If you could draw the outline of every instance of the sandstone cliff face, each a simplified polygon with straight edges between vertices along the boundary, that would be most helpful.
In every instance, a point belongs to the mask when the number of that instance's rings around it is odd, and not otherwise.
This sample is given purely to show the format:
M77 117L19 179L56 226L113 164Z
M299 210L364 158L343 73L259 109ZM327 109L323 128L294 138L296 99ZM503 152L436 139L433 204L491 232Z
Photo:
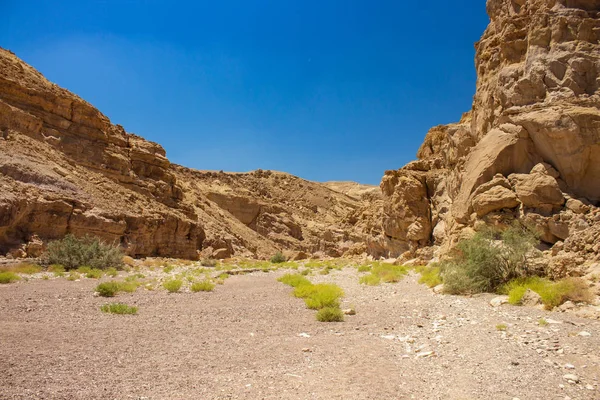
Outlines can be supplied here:
M381 183L384 199L383 229L390 246L385 247L382 255L413 257L433 255L429 246L434 245L438 255L444 253L460 236L484 225L503 226L516 219L535 225L548 245L554 245L555 258L595 258L598 253L588 241L597 242L597 207L600 194L600 0L488 0L487 9L491 22L476 47L477 88L472 109L456 124L432 128L417 155L418 160L397 171L388 171ZM565 270L563 263L556 268ZM401 181L411 184L396 184Z
M0 49L0 254L7 253L16 256L39 253L39 244L72 233L79 235L90 234L119 243L133 256L163 256L184 258L245 256L266 258L279 250L294 250L314 254L339 256L349 251L359 252L365 239L365 229L354 226L360 221L350 217L364 207L363 192L373 192L372 187L356 185L348 195L287 174L262 171L245 174L234 174L195 171L171 164L161 146L125 131L123 127L111 124L108 118L82 99L48 81L38 72L8 51ZM373 193L370 199L381 197Z

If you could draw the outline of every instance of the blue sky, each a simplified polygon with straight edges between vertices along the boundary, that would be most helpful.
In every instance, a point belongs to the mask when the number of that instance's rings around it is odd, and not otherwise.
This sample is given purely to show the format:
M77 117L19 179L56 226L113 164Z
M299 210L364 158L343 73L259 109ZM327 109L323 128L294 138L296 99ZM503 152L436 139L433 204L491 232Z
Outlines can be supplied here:
M81 96L125 129L165 146L170 161L197 169L247 171L259 168L285 171L314 181L350 180L377 185L386 169L396 169L415 158L416 152L430 126L457 121L470 107L475 87L474 46L488 23L483 0L431 0L427 2L331 0L130 1L126 0L85 1L46 1L0 0L0 46L10 49L57 84Z

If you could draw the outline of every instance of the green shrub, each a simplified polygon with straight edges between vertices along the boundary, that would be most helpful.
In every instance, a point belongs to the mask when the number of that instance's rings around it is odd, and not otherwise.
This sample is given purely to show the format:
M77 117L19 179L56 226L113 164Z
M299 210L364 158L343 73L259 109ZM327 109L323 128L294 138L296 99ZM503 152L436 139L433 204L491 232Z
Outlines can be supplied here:
M441 274L446 292L456 294L487 292L492 292L505 283L513 279L530 275L534 272L528 269L529 258L537 256L534 248L539 242L535 235L522 227L511 227L500 233L488 229L477 233L472 238L461 240L457 246L456 252L451 258L440 263Z
M507 326L506 324L497 324L496 326L496 330L501 331L506 331L508 327Z
M62 239L50 242L46 251L43 256L45 264L59 264L64 266L66 270L70 270L75 269L81 266L88 266L94 269L106 269L112 267L121 267L123 262L123 254L121 249L117 246L104 243L100 239L88 236L79 238L69 234Z
M100 307L101 311L105 313L118 314L124 315L125 314L133 315L137 313L138 309L137 307L131 306L121 303L109 303L103 305Z
M381 280L379 276L377 275L372 274L368 274L363 276L359 278L359 283L371 286L376 286L380 284Z
M286 257L280 252L277 252L276 254L271 257L270 262L276 264L278 264L283 263L287 261Z
M56 277L60 277L64 276L65 270L64 266L57 264L53 264L48 267L48 272L53 272Z
M330 272L332 268L330 267L326 267L322 269L319 273L321 275L328 275Z
M440 273L440 268L436 266L429 267L424 267L420 269L421 276L418 283L424 284L429 287L432 288L442 283L442 279Z
M167 274L173 271L175 267L173 266L175 265L167 265L163 267L163 272Z
M369 265L361 265L357 268L358 272L369 272L371 270L371 266Z
M202 291L207 292L213 291L215 287L215 284L207 280L199 282L197 282L193 283L191 287L192 292L198 292Z
M344 294L343 290L335 284L319 284L315 285L311 284L309 285L303 285L296 287L293 293L295 297L303 298L308 308L316 310L327 307L339 307L339 300Z
M110 276L111 277L116 277L118 274L117 268L111 267L106 271L106 275Z
M67 277L67 280L72 281L74 281L80 279L80 274L74 271L71 271Z
M0 272L10 272L24 274L30 274L28 275L35 274L40 272L44 269L39 265L26 262L22 262L18 264L4 266L0 267Z
M326 307L319 310L316 315L316 319L321 322L344 322L344 317L343 312L338 308Z
M502 287L501 292L509 295L509 303L515 305L519 305L525 293L528 289L538 294L546 309L551 309L562 304L567 301L592 303L593 299L593 295L589 289L588 285L582 279L576 278L568 278L560 281L554 282L544 278L536 277L531 277L527 278L522 278L513 280Z
M78 273L85 275L86 278L95 279L100 279L104 274L105 273L101 270L96 268L92 268L85 266L83 267L79 267L77 270Z
M178 292L181 288L183 283L182 280L176 279L173 279L163 282L163 286L168 292L173 293Z
M399 266L387 263L375 262L370 267L371 274L363 276L359 278L359 283L374 286L378 285L382 282L391 283L399 282L408 273L408 269L403 266Z
M97 285L95 290L100 296L105 297L114 297L119 290L119 286L117 282L112 281L110 282L104 282Z
M297 287L303 285L311 285L311 282L306 278L302 275L298 274L286 274L284 275L278 279L278 281L290 286L295 287Z
M12 272L0 272L0 284L6 284L14 282L19 280L20 278L19 276Z

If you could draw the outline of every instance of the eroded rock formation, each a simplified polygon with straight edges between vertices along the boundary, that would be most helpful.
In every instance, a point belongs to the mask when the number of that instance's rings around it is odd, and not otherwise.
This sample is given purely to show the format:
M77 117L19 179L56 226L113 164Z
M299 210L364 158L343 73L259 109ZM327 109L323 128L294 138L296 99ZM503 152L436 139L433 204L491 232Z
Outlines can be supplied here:
M0 253L16 256L35 255L40 252L40 243L72 233L79 235L90 234L119 243L133 256L163 256L187 258L202 256L224 258L236 255L267 257L279 250L293 250L306 253L339 256L366 241L363 231L353 226L360 221L349 217L364 207L363 192L371 194L375 188L357 185L346 195L322 185L282 173L263 171L241 174L195 171L171 164L161 146L125 131L84 100L46 80L41 74L8 51L0 49Z
M600 211L596 207L600 200L600 0L487 0L487 9L491 22L476 47L477 87L472 109L457 124L435 127L428 133L415 161L397 171L388 171L380 184L384 197L383 240L388 242L376 255L426 258L433 255L431 245L440 256L464 234L485 225L503 226L517 219L535 226L548 246L552 246L557 271L563 271L586 260L598 257Z

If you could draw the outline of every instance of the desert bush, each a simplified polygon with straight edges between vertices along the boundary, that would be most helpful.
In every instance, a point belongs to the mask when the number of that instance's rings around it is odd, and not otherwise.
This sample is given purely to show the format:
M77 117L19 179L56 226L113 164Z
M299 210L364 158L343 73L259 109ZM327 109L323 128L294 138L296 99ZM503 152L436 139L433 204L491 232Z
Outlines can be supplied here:
M104 282L97 285L95 290L100 296L105 297L114 297L117 293L119 290L119 286L117 282L111 281L113 282Z
M70 281L74 281L80 279L80 274L74 271L71 271L67 277L66 279Z
M303 298L308 308L316 310L327 307L339 307L339 300L344 294L343 290L335 284L310 284L308 285L302 285L295 288L293 293L295 297Z
M306 278L302 275L298 274L286 274L284 275L278 279L278 281L290 286L295 287L297 287L303 285L311 285L311 282Z
M427 267L423 267L419 269L421 276L418 283L424 284L429 287L432 288L442 283L442 279L440 273L440 268L437 266L431 266Z
M321 322L344 322L344 313L338 308L326 307L319 310L316 315L316 319Z
M408 273L408 269L406 267L385 263L378 262L371 264L370 269L371 273L359 278L359 283L374 286L378 285L382 282L392 283L399 282Z
M525 293L528 289L538 294L546 309L551 309L562 304L567 301L592 303L593 299L593 295L585 281L579 278L569 278L559 281L554 282L544 278L535 277L515 279L511 281L502 287L500 291L509 295L509 304L519 305Z
M0 272L0 284L6 284L14 282L19 280L20 278L19 276L12 272L8 271L4 272Z
M45 264L59 264L64 266L66 270L76 269L81 266L88 266L94 269L106 269L112 267L121 267L123 262L123 254L121 249L117 246L104 243L100 239L88 236L78 238L69 234L62 239L50 242L43 258Z
M24 274L33 274L41 272L44 269L39 265L26 262L21 262L21 263L10 265L0 267L0 272L10 272Z
M198 292L202 291L207 292L213 291L215 287L215 284L210 281L206 280L204 281L192 283L191 290L193 292Z
M357 267L358 272L367 272L371 271L371 266L369 265L361 265Z
M106 274L107 275L111 277L116 277L118 274L117 268L111 267L107 269Z
M508 327L507 326L506 324L497 324L496 326L496 330L501 331L506 331Z
M168 280L163 283L163 286L168 292L173 293L177 292L181 289L183 282L182 280L176 279L170 279L172 280Z
M456 294L487 292L492 292L510 280L530 275L533 271L528 270L528 264L531 257L537 256L535 247L539 242L534 233L522 227L513 226L500 233L490 230L486 230L476 233L472 238L460 240L455 252L452 257L440 263L441 274L446 292Z
M381 282L381 278L377 275L372 274L368 274L363 276L359 278L359 283L371 286L376 286L380 284Z
M131 306L121 303L107 303L100 307L101 311L105 313L118 314L122 315L127 314L132 315L137 313L138 309L137 307Z
M163 268L163 272L167 274L173 271L175 267L174 265L169 265L171 264L164 266Z
M87 266L84 266L77 268L77 272L83 275L87 278L96 279L100 279L104 274L105 273L101 270L96 268L92 268Z
M271 257L270 262L276 264L278 264L283 263L287 261L286 257L280 252L277 252L276 254Z

